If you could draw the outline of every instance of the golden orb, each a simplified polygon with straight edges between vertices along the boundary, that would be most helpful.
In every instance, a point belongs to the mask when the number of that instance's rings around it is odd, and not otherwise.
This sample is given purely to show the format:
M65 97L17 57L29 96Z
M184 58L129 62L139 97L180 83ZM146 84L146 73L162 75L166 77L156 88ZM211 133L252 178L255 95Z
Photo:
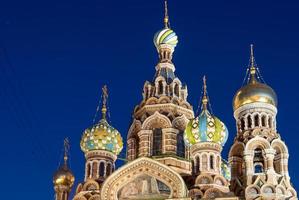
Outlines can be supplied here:
M69 168L68 169L67 165L64 165L56 171L53 177L53 182L55 186L63 186L72 187L74 183L75 179L74 175L73 174Z
M234 98L233 103L233 107L234 111L241 107L242 106L247 104L259 102L260 103L266 103L272 105L276 107L277 105L277 98L276 94L272 88L265 84L261 83L257 81L250 81L249 83L240 89L239 89Z

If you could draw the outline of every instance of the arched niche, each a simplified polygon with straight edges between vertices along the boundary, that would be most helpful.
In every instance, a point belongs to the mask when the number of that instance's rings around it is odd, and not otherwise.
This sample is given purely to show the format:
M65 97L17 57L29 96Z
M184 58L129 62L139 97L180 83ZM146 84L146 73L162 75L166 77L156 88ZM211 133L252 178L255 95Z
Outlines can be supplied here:
M120 168L107 178L102 187L101 192L101 199L114 200L118 199L118 195L119 195L123 188L131 184L132 186L132 194L139 195L139 193L143 191L147 191L147 185L150 184L154 185L157 184L161 184L161 187L169 188L169 198L180 198L187 197L187 189L185 183L180 175L170 168L152 159L144 157L141 157L127 164ZM137 181L142 188L133 189L136 184L137 185L134 181ZM155 189L150 188L150 192L155 193Z
M170 120L164 115L163 115L156 111L156 112L145 120L142 125L142 129L145 130L152 130L154 128L168 128L172 127L172 124Z

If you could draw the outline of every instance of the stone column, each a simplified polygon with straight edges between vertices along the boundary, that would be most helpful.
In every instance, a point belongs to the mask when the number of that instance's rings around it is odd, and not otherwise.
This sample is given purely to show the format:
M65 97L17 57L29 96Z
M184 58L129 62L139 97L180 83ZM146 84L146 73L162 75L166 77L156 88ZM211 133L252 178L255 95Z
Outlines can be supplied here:
M177 135L179 131L177 129L171 128L166 128L162 130L163 136L163 140L162 153L165 154L176 154L177 146Z
M247 186L248 185L252 184L252 178L254 173L253 160L254 152L252 151L245 151L244 154L244 158L245 162L246 170Z
M152 131L150 130L140 130L142 131L138 132L139 140L139 157L146 156L150 156L151 152L150 154L151 149L150 144L151 144L150 140L151 140Z
M276 175L275 171L274 170L274 164L275 150L273 149L265 149L265 154L267 165L267 172L266 170L267 178L267 183L269 183L275 185L277 184Z

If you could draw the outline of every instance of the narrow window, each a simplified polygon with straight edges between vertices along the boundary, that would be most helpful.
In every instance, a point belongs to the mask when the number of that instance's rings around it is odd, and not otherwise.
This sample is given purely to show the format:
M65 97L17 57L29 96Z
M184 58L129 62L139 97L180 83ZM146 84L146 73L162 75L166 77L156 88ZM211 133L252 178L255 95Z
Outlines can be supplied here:
M153 156L161 155L162 153L162 129L160 128L155 128L153 131Z
M181 130L177 135L177 155L181 157L185 158L185 146L183 138L183 133Z
M210 155L210 169L214 170L214 156L212 155Z
M245 121L243 117L241 120L241 130L244 131L245 129Z
M256 114L254 118L255 126L256 127L260 126L259 125L259 116L257 115Z
M163 82L161 81L160 80L158 84L159 86L159 91L158 89L159 93L159 94L163 94Z
M105 169L105 167L104 162L101 162L99 166L99 175L100 177L104 177Z

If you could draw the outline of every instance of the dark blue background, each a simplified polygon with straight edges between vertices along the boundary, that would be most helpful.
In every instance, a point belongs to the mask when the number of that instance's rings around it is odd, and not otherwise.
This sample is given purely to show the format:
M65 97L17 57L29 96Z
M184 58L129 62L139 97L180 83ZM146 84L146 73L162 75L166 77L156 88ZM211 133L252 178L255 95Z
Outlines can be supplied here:
M163 1L127 0L78 0L74 1L60 0L43 1L33 0L22 1L12 0L7 1L1 0L0 5L0 98L1 166L0 164L2 198L19 199L53 199L52 174L57 169L61 154L63 138L67 136L71 139L71 166L78 182L83 179L84 167L84 156L79 147L82 130L91 125L103 83L108 85L110 92L110 109L112 124L126 137L134 106L140 102L143 84L147 80L151 80L155 71L154 67L157 62L157 54L152 42L153 34L163 26ZM298 148L299 121L298 116L299 99L298 88L299 56L298 1L262 1L258 0L246 1L225 1L169 0L171 25L178 35L180 41L175 51L174 60L179 78L189 86L189 100L196 109L201 90L201 77L207 74L209 93L214 113L225 122L231 134L222 154L225 159L236 132L232 109L232 99L237 89L241 86L249 58L249 44L254 43L256 47L256 60L267 83L275 89L279 97L278 129L290 152L289 171L296 188L299 188L299 181L295 179L299 163L295 159L299 153ZM123 150L121 158L126 154Z

